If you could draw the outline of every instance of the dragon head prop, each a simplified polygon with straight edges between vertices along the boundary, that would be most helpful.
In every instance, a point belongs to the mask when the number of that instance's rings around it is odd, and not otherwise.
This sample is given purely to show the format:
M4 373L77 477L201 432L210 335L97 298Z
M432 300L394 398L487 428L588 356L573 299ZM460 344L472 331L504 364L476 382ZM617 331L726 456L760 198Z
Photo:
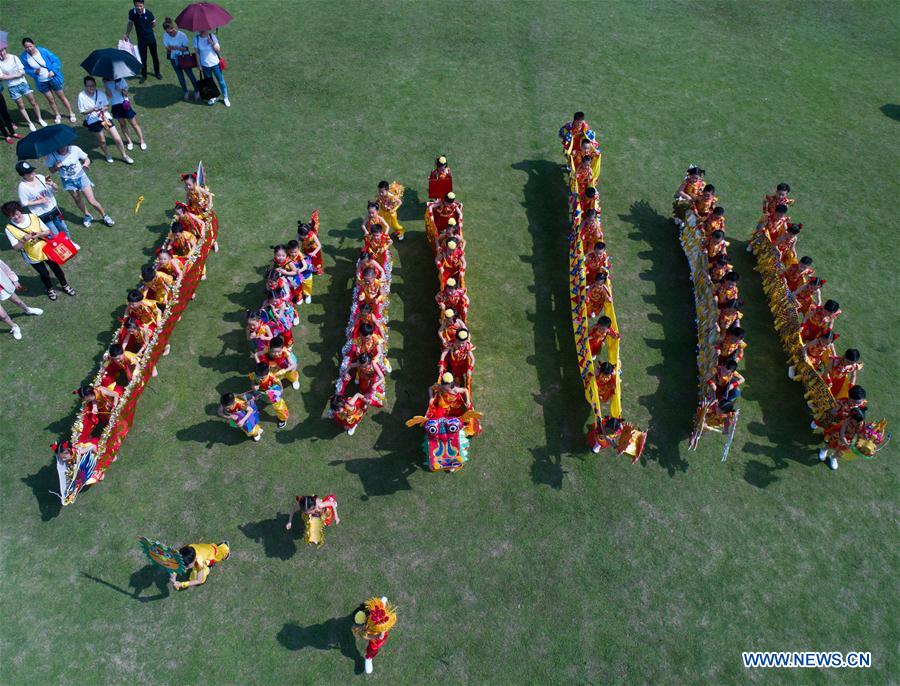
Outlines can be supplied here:
M468 460L469 437L467 436L466 423L477 418L478 413L470 411L459 417L435 417L431 418L420 416L415 417L407 421L407 426L424 425L425 435L423 446L425 454L424 465L429 471L438 471L455 472L462 468Z

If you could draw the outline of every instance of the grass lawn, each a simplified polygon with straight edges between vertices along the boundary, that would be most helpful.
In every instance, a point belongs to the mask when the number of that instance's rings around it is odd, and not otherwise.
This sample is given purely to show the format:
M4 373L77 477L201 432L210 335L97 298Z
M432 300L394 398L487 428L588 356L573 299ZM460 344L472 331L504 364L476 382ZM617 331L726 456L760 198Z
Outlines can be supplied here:
M361 667L345 616L366 595L387 594L400 608L400 620L375 665L378 683L896 683L898 679L898 469L893 445L872 461L855 460L832 473L818 463L800 386L790 382L751 256L743 252L764 192L787 180L798 198L792 217L807 224L801 242L842 307L840 346L861 348L872 414L897 424L896 204L900 187L900 17L894 2L630 2L586 3L286 2L231 0L235 21L220 32L233 107L183 103L171 67L133 92L149 145L132 167L106 165L87 139L97 194L119 224L80 229L69 197L60 199L83 251L67 271L79 296L49 303L18 255L3 252L46 315L24 321L24 341L0 340L0 436L7 477L0 487L0 681L10 684L193 683L347 683ZM207 166L221 222L221 248L140 403L135 424L106 480L61 513L48 445L67 430L77 404L70 391L92 375L125 298L168 224L166 213L180 196L178 173L194 168L199 157ZM623 343L625 416L651 432L641 463L589 453L581 435L588 412L578 378L567 299L565 190L556 131L575 109L585 110L604 143L602 199ZM729 461L720 464L722 437L706 437L695 454L685 449L696 399L693 306L687 265L669 217L672 194L689 162L704 165L724 204L746 305L747 350L741 420ZM465 209L477 406L486 416L465 471L450 477L420 470L422 429L405 429L404 420L423 411L437 361L435 279L422 222L427 174L438 153L448 155ZM321 214L326 273L297 330L302 390L286 392L293 417L281 432L269 413L264 440L254 445L213 417L219 393L244 389L250 367L241 314L259 303L270 244L293 238L294 224L317 206ZM391 301L391 376L386 409L367 418L351 439L322 417L337 369L361 218L382 177L408 187ZM77 95L81 61L92 49L116 44L130 2L57 3L5 0L3 15L14 48L28 34L61 56L70 100ZM138 551L139 534L176 544L230 539L234 553L203 588L172 594ZM871 650L872 670L747 671L741 667L741 650ZM343 520L318 551L282 530L295 493L336 491ZM0 150L4 199L14 197L13 148ZM148 4L159 20L182 10L182 3L162 0Z

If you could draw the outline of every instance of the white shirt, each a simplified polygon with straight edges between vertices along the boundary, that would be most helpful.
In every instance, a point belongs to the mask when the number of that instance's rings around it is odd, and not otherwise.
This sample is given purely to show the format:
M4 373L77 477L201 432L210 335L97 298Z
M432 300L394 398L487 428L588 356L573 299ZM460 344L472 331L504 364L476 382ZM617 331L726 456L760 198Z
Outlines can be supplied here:
M25 208L25 210L39 216L44 215L56 208L57 204L53 190L46 183L46 176L39 174L34 174L35 178L32 182L28 182L23 179L18 185L18 196L20 204ZM31 204L39 200L40 202L36 204Z
M4 81L5 84L10 87L26 83L24 75L24 66L18 56L13 54L8 53L5 60L0 60L0 72L5 76L9 76L18 73L23 74L18 77Z
M96 89L92 97L85 91L80 92L78 96L78 108L81 113L86 115L86 120L89 125L100 120L101 114L94 111L97 108L104 107L109 108L110 104L109 100L105 93Z
M34 54L28 54L26 59L28 60L29 64L37 73L39 81L48 81L50 78L49 71L42 55L36 50Z
M219 45L218 40L214 34L210 34L206 37L201 37L197 34L194 38L194 45L197 50L198 56L198 61L201 66L209 68L213 67L219 64L220 60L218 55L213 47ZM212 45L210 43L211 38Z
M190 43L185 33L181 31L177 31L175 36L171 36L169 33L164 31L163 36L163 42L164 46L173 48L169 57L176 58L181 55L189 52Z
M84 172L81 162L89 158L87 154L79 147L75 145L70 145L67 152L62 155L54 152L47 156L44 160L49 169L59 164L60 166L59 173L62 180L73 180L80 177Z
M112 106L123 103L125 97L122 91L127 91L128 87L127 82L121 78L114 81L104 80L103 83L109 94L109 104Z

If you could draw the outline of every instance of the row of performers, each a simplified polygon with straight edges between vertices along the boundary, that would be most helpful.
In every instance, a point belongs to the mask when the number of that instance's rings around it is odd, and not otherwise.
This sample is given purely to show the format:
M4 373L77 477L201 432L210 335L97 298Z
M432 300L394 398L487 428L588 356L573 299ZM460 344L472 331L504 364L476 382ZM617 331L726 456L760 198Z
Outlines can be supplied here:
M856 384L857 374L863 367L860 350L848 347L842 354L838 354L835 345L839 336L834 330L834 324L841 312L839 303L829 298L823 302L821 290L827 281L817 276L810 256L798 256L797 241L804 224L792 222L788 212L795 201L790 196L791 189L787 183L779 183L773 194L765 194L762 205L762 214L747 250L752 251L753 242L767 242L774 246L781 277L800 318L800 333L805 359L826 383L835 401L832 410L812 423L812 428L823 428L825 445L819 451L819 458L833 470L838 469L838 460L860 443L872 450L884 441L883 427L865 422L867 407L865 388ZM795 369L792 364L788 370L788 378L795 378Z
M174 209L174 218L169 232L153 263L141 269L141 285L128 293L125 312L119 329L104 361L99 385L81 387L75 392L83 401L82 425L80 441L98 440L121 396L133 377L150 342L162 323L163 314L170 300L174 297L187 260L203 235L204 224L212 215L211 207L212 195L208 189L197 185L195 174L182 175L186 193L186 202L176 202ZM169 354L169 345L165 345L164 356ZM154 365L151 374L155 377L158 372ZM216 223L210 223L210 229L215 231Z
M300 388L298 360L293 350L294 339L293 328L299 324L299 310L302 305L312 303L314 277L323 273L321 244L318 237L319 225L317 209L308 222L298 221L297 238L286 243L272 246L273 258L265 274L265 296L260 308L247 311L246 334L254 367L250 377L250 389L240 394L226 393L221 396L218 414L254 441L260 440L263 432L260 422L260 402L270 404L275 415L278 428L284 428L290 415L284 392L285 383L290 383L294 391Z
M725 235L725 210L718 202L715 186L705 181L703 168L692 166L687 171L673 201L673 218L680 227L691 213L696 217L695 228L701 236L701 247L707 258L708 276L713 286L717 309L715 350L717 357L715 373L702 381L703 394L701 413L706 428L728 431L734 418L735 403L740 396L744 377L737 371L745 350L744 331L741 325L743 303L739 296L740 275L733 267L728 251L730 244Z
M342 349L340 369L328 413L351 436L370 408L382 408L385 400L386 375L392 370L387 356L388 306L392 274L391 231L402 241L403 229L398 220L397 211L402 203L403 187L397 183L389 184L385 181L379 183L377 200L368 203L366 217L362 223L363 245L356 264L355 277L350 314L346 332L346 341Z

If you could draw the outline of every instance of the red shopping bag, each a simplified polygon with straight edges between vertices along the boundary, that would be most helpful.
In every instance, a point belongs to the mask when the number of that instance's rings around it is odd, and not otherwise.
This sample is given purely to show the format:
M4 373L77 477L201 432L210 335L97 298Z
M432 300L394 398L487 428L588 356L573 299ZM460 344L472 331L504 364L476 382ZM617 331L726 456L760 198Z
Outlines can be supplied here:
M430 179L429 184L428 197L432 199L443 198L447 193L452 191L453 187L451 178L446 178L442 179Z
M48 259L59 265L64 264L76 255L78 250L65 233L59 233L48 240L47 240L43 248L43 252Z

